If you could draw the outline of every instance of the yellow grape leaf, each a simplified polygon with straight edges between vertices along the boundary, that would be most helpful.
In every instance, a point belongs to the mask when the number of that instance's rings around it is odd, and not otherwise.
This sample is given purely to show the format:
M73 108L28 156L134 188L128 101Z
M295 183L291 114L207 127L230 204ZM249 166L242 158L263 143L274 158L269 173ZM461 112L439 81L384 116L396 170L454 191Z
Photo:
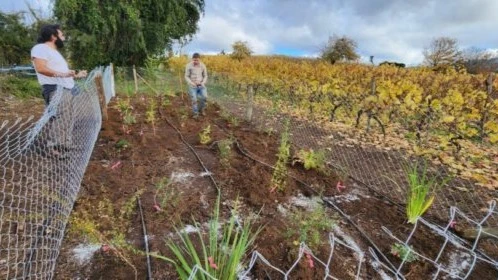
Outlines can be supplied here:
M442 121L445 123L450 123L454 121L455 119L455 117L453 116L445 116Z
M481 174L474 173L473 175L472 173L472 178L479 182L479 183L484 184L488 184L489 180L484 176Z
M447 156L449 155L442 154L440 157L443 163L448 164L450 164L454 162L454 158L451 156Z
M458 163L449 163L450 167L451 167L457 170L462 171L460 170L465 170L465 168L462 164Z
M489 137L489 141L494 144L495 143L497 143L498 141L498 134L490 134Z

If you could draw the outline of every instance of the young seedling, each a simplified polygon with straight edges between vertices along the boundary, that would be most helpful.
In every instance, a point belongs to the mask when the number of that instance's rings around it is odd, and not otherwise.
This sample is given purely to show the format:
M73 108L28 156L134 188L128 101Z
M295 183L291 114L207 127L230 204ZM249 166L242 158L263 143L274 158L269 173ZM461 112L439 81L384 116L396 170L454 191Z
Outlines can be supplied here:
M172 239L168 240L167 245L175 256L175 260L160 255L156 253L150 253L151 256L164 260L173 264L178 274L178 279L187 280L196 265L209 274L212 279L229 280L236 279L247 253L252 246L261 229L259 228L253 231L252 220L247 220L243 221L242 225L238 225L236 214L232 214L227 222L220 222L220 197L218 196L212 219L209 223L209 227L207 235L203 233L201 225L194 221L194 224L200 229L196 234L192 236L187 232L176 229L177 236L181 240L177 243ZM199 248L193 244L200 244Z
M126 111L123 116L123 121L124 125L128 126L136 123L136 119L134 115L129 111Z
M281 135L280 145L278 151L277 158L277 162L274 170L272 176L270 190L272 193L276 190L282 191L285 189L287 174L287 164L289 160L290 156L290 139L288 130L289 128L289 123L287 120L284 131Z
M199 140L202 145L205 145L211 142L211 136L210 138L211 129L209 124L207 127L202 130L199 134Z
M155 123L156 121L156 108L157 106L155 101L153 100L151 100L150 104L146 112L146 122L152 124L153 130L154 135L156 135Z
M120 151L125 149L129 147L130 147L130 143L125 139L120 139L115 145L116 148Z
M237 127L239 124L239 119L235 116L231 114L227 111L222 111L220 115L220 116L228 122L227 126L230 127Z
M307 150L303 150L302 148L297 154L297 158L293 160L293 164L297 163L298 162L302 163L305 169L308 170L312 169L319 170L325 170L325 153L322 151L315 152L313 149Z
M180 126L183 127L184 127L186 122L188 118L188 111L184 108L183 107L179 109L180 122Z
M427 163L425 162L423 167L419 174L418 163L412 165L405 170L407 176L408 186L409 187L408 191L406 211L408 222L414 224L428 209L434 201L435 197L435 190L440 187L445 185L449 180L450 178L443 179L442 182L438 182L436 176L430 177L427 168ZM389 179L396 184L399 189L402 189L394 180Z
M96 208L91 213L84 210L78 211L72 214L70 221L69 234L73 234L86 239L93 243L102 244L101 250L106 254L111 253L115 255L132 268L135 275L134 279L138 278L138 272L131 260L132 255L142 254L142 252L131 245L126 239L124 233L128 231L131 225L131 217L135 212L136 200L145 190L139 190L132 195L120 208L116 208L115 203L111 202L107 197L103 197Z
M117 103L117 108L119 112L123 115L127 112L131 111L132 109L129 99L119 99Z
M302 242L306 243L312 250L317 250L322 245L328 241L322 238L322 234L329 232L336 223L334 219L330 218L329 214L325 211L325 207L319 204L317 207L310 211L295 211L291 214L290 219L289 228L287 233L288 237L296 239L294 244L298 245Z
M217 143L220 155L220 160L221 164L224 168L228 168L230 166L231 146L233 142L231 139L225 139L218 142Z
M396 243L391 246L391 254L395 256L408 263L418 260L418 256L413 252L413 248L410 247L406 245L398 243Z
M157 211L163 211L167 206L171 206L172 209L177 206L180 197L180 193L175 189L170 187L172 182L166 177L162 177L155 185L156 189L154 197L154 204L153 208Z

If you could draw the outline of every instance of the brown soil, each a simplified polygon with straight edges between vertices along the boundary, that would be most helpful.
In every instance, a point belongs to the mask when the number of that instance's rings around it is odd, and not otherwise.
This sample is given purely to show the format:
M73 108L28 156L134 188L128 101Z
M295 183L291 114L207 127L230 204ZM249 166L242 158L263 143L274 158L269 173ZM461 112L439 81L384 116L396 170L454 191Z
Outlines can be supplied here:
M150 251L172 258L165 242L176 226L191 224L193 219L200 223L208 222L217 198L215 185L208 176L200 176L205 171L196 157L180 138L178 133L168 122L180 130L186 142L191 145L221 190L222 216L227 218L234 201L238 198L242 204L242 216L260 212L256 226L264 226L256 241L255 249L273 265L283 271L289 271L298 257L298 246L294 243L300 237L288 233L296 226L277 209L279 205L289 205L289 200L300 195L310 197L318 192L331 199L368 237L393 264L399 264L400 260L388 252L395 241L382 231L381 226L385 226L401 239L405 239L411 230L399 208L375 196L353 182L344 181L346 188L340 192L336 187L338 176L305 169L299 163L289 166L289 174L300 180L288 178L284 191L269 191L272 169L244 155L233 144L229 166L222 166L216 142L234 136L244 149L260 161L275 165L279 142L278 136L266 134L243 122L236 126L220 116L220 108L210 104L205 117L195 120L188 114L188 104L179 97L173 99L171 105L160 110L154 129L146 120L145 114L150 97L132 99L133 110L138 123L123 129L122 117L115 107L109 107L109 120L104 123L85 175L79 196L72 215L78 217L85 213L98 223L98 229L103 232L109 232L117 221L114 217L102 215L103 200L108 199L116 216L138 189L145 190L140 197L149 238ZM55 279L133 279L133 269L111 251L98 251L89 263L81 265L74 260L72 251L77 245L89 242L75 232L74 223L69 223L69 232L64 239L56 268ZM336 245L330 267L330 275L342 279L354 279L358 263L352 251ZM444 240L423 226L415 234L411 243L416 250L431 258L435 258ZM372 246L363 234L333 208L328 208L328 212L342 231L353 239L365 254L367 260L372 260L367 248ZM325 268L315 260L313 268L304 256L289 275L291 279L324 279ZM143 251L144 244L139 209L134 208L131 217L131 222L123 233L128 243ZM170 195L167 203L158 211L153 208L157 182L164 177L171 178L180 172L184 172L185 180L178 179L166 187ZM426 261L419 260L405 265L402 272L409 279L422 279L436 272L436 268ZM177 279L174 267L165 261L152 258L152 279ZM251 279L282 279L283 275L258 261L251 271ZM479 263L470 279L496 279L498 272L489 265ZM330 253L327 231L319 231L322 242L314 251L315 256L326 263ZM146 259L142 254L131 256L131 261L138 271L138 279L147 278ZM370 263L364 263L360 273L362 279L381 279ZM211 128L211 144L200 145L198 135L208 124ZM115 144L124 139L129 143L128 147L119 150ZM359 198L355 200L339 199L346 195L351 195ZM311 187L304 186L300 181Z

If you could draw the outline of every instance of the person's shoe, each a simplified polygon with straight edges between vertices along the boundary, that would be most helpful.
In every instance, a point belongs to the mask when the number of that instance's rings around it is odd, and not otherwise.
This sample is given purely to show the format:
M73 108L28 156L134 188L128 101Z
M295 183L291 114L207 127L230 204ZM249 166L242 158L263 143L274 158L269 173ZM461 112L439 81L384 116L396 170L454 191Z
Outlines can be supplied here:
M206 116L206 114L205 110L202 110L200 113L201 116Z
M194 116L192 117L194 120L198 120L199 119L199 115L196 113L192 115Z

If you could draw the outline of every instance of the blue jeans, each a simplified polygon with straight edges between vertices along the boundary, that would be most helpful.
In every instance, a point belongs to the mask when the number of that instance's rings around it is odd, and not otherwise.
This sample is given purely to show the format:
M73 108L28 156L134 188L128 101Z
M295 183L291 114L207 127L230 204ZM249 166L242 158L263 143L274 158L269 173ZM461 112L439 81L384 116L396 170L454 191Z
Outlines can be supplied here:
M192 105L192 109L194 114L197 114L205 108L206 101L207 97L207 91L206 87L195 87L189 86L189 94L191 99ZM199 105L198 107L197 101L199 101Z

